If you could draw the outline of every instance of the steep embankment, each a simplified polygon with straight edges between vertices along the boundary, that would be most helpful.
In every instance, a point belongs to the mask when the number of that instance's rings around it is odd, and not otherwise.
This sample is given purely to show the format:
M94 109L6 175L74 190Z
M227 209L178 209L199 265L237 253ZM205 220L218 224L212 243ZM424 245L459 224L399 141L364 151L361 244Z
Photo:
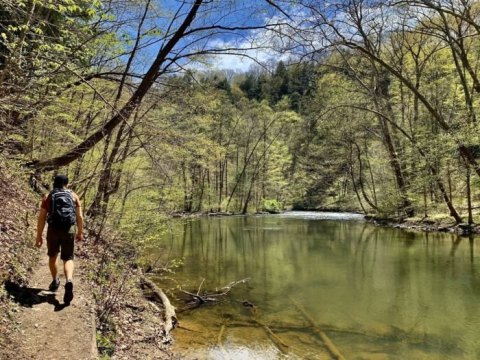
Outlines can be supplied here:
M6 289L10 285L27 285L29 273L37 261L37 252L32 246L34 239L36 197L28 188L27 176L21 171L15 171L16 165L0 157L0 281L0 358L6 358L7 353L15 354L17 349L12 348L12 335L17 330L16 317L18 308L12 300L11 295Z
M0 279L2 283L9 280L19 283L25 283L27 272L30 267L36 260L36 253L31 245L34 240L34 231L36 224L35 214L36 208L36 201L35 196L25 185L27 181L25 174L20 171L15 172L0 157L0 249Z

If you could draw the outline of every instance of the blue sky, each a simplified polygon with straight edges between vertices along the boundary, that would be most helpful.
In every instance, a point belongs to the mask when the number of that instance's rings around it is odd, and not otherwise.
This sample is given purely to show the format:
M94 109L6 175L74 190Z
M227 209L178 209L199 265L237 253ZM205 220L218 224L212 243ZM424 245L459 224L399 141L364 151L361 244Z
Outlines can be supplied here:
M226 27L255 27L262 26L273 21L279 21L279 12L263 0L215 0L202 5L191 28L205 27L215 25ZM272 51L267 49L247 50L252 47L271 47L271 36L264 30L242 30L230 31L217 29L212 33L204 31L193 34L180 42L177 46L177 50L184 47L182 54L202 49L211 49L234 48L238 49L237 53L242 53L254 58L261 62L265 62L279 57ZM155 28L161 30L163 34L168 27L171 20L177 12L181 14L172 29L178 26L191 8L193 1L169 0L152 0L151 17L147 20L142 28L143 32ZM208 61L213 69L230 69L238 71L247 71L255 61L244 57L222 54L209 57ZM148 67L159 48L161 43L157 42L159 34L146 37L142 40L143 44L152 43L139 54L136 66L137 70ZM185 59L179 62L184 67L198 69L206 69L210 67L201 62L192 62ZM132 38L136 37L136 30L134 26L124 29ZM122 16L138 17L144 9L137 9L135 14L123 14Z

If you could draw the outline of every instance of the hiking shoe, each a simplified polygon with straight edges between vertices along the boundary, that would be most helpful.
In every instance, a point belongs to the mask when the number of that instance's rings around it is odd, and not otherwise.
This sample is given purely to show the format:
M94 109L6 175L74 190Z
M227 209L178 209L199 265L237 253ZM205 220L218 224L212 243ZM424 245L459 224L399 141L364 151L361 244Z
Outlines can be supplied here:
M58 287L59 289L60 284L60 280L57 278L53 280L49 286L49 290L53 292L57 291Z
M73 298L73 283L70 281L68 281L65 285L65 292L63 300L64 300L65 305L69 305Z

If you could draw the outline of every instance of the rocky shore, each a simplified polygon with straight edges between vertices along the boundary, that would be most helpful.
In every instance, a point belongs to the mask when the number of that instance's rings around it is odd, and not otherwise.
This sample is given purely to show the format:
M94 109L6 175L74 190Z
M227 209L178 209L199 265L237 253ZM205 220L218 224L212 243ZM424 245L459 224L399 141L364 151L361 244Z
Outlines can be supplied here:
M365 219L369 222L379 226L381 226L427 232L446 232L455 233L462 236L476 235L480 233L480 225L474 224L461 223L457 224L453 222L438 221L426 219L418 220L388 218L384 218L375 216L366 216Z

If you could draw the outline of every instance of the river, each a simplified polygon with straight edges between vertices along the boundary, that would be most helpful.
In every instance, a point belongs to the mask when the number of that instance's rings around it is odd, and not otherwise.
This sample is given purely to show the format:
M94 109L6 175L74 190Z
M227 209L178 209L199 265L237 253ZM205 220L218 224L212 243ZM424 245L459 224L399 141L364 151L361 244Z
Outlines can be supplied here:
M183 259L183 265L176 269L173 277L184 290L194 292L219 288L233 281L249 278L248 282L234 287L221 303L179 313L180 327L174 333L176 340L173 349L187 359L332 359L319 334L323 333L346 359L480 359L480 273L476 240L445 233L424 233L378 227L363 221L361 216L351 214L292 212L280 215L224 217L218 218L207 217L174 223L172 234L167 234L154 252L148 254L154 258L160 253L172 259ZM181 298L171 297L178 309L186 307ZM168 285L164 279L160 285L173 287L173 282ZM178 289L171 293L180 294Z

